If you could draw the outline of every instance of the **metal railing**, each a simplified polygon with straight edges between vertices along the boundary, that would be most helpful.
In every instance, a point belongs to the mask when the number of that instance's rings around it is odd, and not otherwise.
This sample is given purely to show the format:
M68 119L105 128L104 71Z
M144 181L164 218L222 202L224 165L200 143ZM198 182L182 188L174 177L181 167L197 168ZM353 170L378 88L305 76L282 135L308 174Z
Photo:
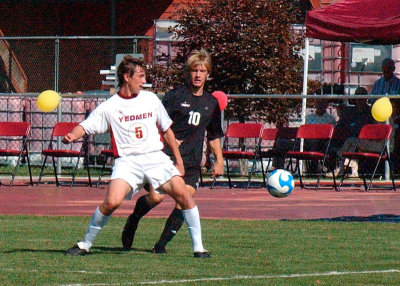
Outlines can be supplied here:
M59 109L52 112L45 113L39 110L36 104L38 93L20 93L16 94L0 93L0 121L25 121L30 122L32 127L29 142L30 158L33 165L40 165L42 161L41 150L47 147L48 141L50 137L51 131L56 122L61 121L81 121L85 119L95 107L111 96L105 93L89 94L61 94L62 100ZM308 100L309 101L305 110L298 114L292 114L289 121L289 127L297 127L307 120L308 115L314 114L315 110L311 99L326 99L331 101L326 110L326 112L334 121L338 128L341 123L343 128L347 128L350 133L346 132L335 138L336 142L332 142L335 148L340 148L350 136L356 136L357 134L351 121L362 114L356 112L356 106L352 104L352 99L358 99L363 98L368 99L380 97L371 95L360 96L348 95L279 95L232 94L227 97L244 100L251 100L255 98L260 98L277 100L296 99L300 101ZM98 166L98 156L103 149L109 148L110 138L108 134L89 136L88 150L92 166ZM399 134L396 123L391 120L390 123L396 128L390 144L390 149L395 166L396 173L400 173L400 161L397 155L400 144L395 144L398 140ZM4 148L17 142L0 140L0 148ZM238 120L234 118L225 119L222 126L225 130L228 123ZM0 158L0 164L13 164L8 158ZM240 172L240 167L239 164L232 166L232 172ZM72 161L63 161L60 163L66 166L75 163ZM265 127L275 127L275 125L262 122ZM290 142L282 142L279 144L287 144L289 149L291 145ZM393 102L399 96L390 96ZM339 103L349 101L349 103L341 104ZM305 118L302 118L302 114L305 114ZM322 121L327 117L321 117ZM326 123L324 120L319 123ZM205 164L205 154L203 162Z

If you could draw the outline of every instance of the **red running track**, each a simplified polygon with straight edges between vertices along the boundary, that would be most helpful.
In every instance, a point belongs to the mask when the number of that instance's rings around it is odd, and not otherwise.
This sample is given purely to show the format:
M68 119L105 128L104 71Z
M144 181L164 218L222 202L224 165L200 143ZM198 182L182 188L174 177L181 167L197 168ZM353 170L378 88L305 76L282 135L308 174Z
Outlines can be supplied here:
M374 191L366 192L360 189L338 192L331 190L302 190L297 187L289 197L279 199L273 197L264 189L231 189L218 187L212 190L208 188L200 188L195 198L202 218L220 219L270 220L293 219L309 219L332 218L347 216L367 217L375 215L388 214L400 216L400 191ZM78 187L57 187L53 185L41 185L40 187L32 186L0 187L0 214L26 215L77 216L91 216L96 207L105 198L106 190L104 186L100 188ZM168 197L163 203L152 210L147 216L154 217L167 217L174 206L174 201ZM125 201L119 209L115 212L114 216L127 216L133 209L137 198L146 192L142 191L133 197L131 201Z

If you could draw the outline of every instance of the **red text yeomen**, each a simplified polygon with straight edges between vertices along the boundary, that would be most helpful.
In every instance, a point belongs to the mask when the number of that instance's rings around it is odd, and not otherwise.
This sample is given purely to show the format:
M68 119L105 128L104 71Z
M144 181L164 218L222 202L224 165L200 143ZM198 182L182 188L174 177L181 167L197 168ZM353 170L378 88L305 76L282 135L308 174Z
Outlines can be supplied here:
M144 119L152 117L152 112L147 112L149 113L144 113L140 114L132 115L127 116L119 117L120 122L124 122L133 121L137 120Z

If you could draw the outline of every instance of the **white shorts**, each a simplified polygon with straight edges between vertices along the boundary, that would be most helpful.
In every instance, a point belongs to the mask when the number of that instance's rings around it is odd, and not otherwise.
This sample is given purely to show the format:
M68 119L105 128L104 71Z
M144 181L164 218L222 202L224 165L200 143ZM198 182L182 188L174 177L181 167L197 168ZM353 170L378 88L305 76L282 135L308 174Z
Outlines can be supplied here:
M164 193L158 188L175 176L181 176L180 172L177 169L170 158L166 154L161 151L138 155L130 155L122 157L116 159L110 179L122 179L130 185L132 189L125 199L129 199L144 186L145 183L150 183L157 192Z

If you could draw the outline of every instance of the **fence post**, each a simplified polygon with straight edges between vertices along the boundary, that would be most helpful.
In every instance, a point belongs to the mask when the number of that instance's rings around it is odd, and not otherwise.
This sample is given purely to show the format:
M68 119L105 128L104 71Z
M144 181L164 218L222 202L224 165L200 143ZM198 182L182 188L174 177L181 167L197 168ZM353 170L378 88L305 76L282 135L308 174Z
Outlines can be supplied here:
M55 60L54 89L57 93L59 90L59 44L60 42L58 36L55 40ZM57 122L60 122L62 119L62 101L61 99L58 106L57 115ZM57 160L57 173L61 175L61 160ZM61 150L61 138L57 138L57 148Z

